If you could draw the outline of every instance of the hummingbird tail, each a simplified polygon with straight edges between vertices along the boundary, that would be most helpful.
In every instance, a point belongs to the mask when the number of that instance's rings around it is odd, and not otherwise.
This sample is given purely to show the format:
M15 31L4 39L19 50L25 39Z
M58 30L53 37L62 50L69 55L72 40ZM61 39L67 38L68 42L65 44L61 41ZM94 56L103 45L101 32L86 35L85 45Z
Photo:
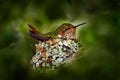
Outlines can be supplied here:
M29 31L29 35L34 38L40 41L46 41L50 39L47 37L42 36L38 30L34 28L35 27L29 24L27 25L32 29Z
M34 33L39 34L40 33L33 25L29 24L28 25L29 27Z

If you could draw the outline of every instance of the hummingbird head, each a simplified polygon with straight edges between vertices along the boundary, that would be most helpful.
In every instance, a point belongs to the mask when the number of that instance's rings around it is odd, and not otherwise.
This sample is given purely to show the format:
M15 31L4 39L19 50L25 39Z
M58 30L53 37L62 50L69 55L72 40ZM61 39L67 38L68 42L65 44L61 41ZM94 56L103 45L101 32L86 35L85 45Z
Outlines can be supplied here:
M69 23L65 23L60 26L57 30L58 30L58 36L57 34L58 38L69 39L75 39L76 28L81 25L85 24L86 22L79 24L75 26Z

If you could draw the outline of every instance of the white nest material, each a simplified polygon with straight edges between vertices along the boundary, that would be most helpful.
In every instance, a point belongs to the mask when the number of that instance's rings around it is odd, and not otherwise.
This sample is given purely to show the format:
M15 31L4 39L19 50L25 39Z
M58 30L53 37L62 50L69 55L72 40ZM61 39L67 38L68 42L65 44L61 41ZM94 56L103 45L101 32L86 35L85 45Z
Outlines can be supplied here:
M71 61L75 60L75 56L76 56L79 49L79 45L78 41L74 40L66 39L68 40L59 39L57 43L53 44L52 41L48 43L39 41L39 43L34 45L36 46L36 54L32 57L31 62L33 69L38 69L40 70L49 69L53 70L61 65L70 63Z

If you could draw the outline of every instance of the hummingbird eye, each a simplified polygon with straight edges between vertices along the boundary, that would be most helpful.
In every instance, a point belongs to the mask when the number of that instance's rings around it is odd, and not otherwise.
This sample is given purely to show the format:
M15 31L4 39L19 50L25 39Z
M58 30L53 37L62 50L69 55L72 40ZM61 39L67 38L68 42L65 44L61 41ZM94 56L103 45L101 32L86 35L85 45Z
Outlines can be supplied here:
M64 28L63 31L66 31L66 28Z
M67 27L69 28L64 28L63 31L69 30L71 28Z

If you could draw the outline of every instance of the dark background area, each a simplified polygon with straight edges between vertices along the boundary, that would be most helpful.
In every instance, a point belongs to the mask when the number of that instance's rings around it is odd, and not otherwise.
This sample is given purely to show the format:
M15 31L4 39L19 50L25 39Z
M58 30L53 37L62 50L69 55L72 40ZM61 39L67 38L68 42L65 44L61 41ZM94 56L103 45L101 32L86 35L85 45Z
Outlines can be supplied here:
M77 79L84 80L120 80L120 1L118 0L17 0L0 0L0 80L41 80L79 80ZM88 23L82 27L78 30L78 37L80 40L82 46L80 49L79 55L81 56L79 60L73 63L63 67L61 67L57 70L40 73L41 72L31 70L29 62L30 62L31 58L35 53L35 48L34 44L37 42L29 36L28 33L29 28L27 26L28 22L36 26L40 31L44 33L48 32L53 31L60 25L64 23L68 22L72 24L77 24L83 22L84 20Z

